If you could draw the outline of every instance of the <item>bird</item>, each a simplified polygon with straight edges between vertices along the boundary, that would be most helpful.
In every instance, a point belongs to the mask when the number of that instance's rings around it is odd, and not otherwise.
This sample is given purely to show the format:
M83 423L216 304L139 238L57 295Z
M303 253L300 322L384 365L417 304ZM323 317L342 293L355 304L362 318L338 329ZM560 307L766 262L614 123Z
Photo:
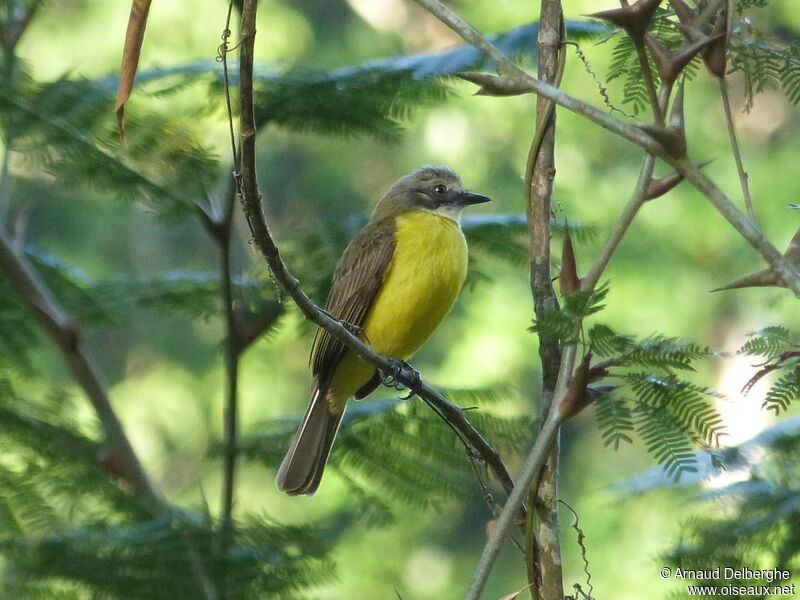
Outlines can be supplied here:
M324 310L354 332L379 353L400 361L409 360L430 336L454 305L466 278L468 258L466 241L459 224L464 207L490 201L489 197L465 190L458 175L447 167L426 165L396 180L376 206L368 222L353 238L345 249L335 270ZM319 327L313 341L310 356L313 384L308 408L277 473L276 486L289 495L313 495L318 488L348 401L364 399L382 383L381 373L324 329Z

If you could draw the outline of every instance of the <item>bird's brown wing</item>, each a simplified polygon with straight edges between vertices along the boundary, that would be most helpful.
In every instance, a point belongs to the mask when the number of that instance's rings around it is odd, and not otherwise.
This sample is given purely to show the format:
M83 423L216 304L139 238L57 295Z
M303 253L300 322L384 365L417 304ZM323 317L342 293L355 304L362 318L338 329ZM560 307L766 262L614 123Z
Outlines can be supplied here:
M379 290L392 258L396 244L394 222L391 220L368 225L356 235L345 250L335 271L325 310L333 316L356 328L360 328ZM344 354L346 347L325 330L320 328L316 333L312 347L310 361L317 388L326 388L339 362Z

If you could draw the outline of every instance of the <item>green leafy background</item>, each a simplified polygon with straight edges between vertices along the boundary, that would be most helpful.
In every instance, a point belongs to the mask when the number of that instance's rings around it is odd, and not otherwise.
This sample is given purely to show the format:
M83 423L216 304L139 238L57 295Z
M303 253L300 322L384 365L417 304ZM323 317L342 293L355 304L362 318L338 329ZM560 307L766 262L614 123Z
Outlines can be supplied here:
M14 148L3 192L27 218L27 255L69 311L79 318L114 402L147 468L176 510L162 521L142 523L141 510L98 469L98 426L55 351L0 278L0 589L11 598L175 598L187 584L176 573L189 562L187 540L204 551L211 546L206 519L218 514L223 377L217 248L199 223L193 201L227 194L230 154L216 52L227 6L220 0L153 3L136 89L128 108L128 149L121 155L113 119L113 95L128 10L124 3L54 0L44 3L19 48L14 81L0 85L1 145ZM740 393L760 364L795 346L800 326L796 303L785 290L709 291L762 266L757 254L686 184L645 206L607 271L608 292L584 339L593 342L597 358L623 357L610 382L620 386L568 424L562 434L561 495L581 516L596 598L680 597L680 585L659 578L660 566L684 560L686 568L701 568L702 549L740 544L711 562L794 567L800 542L785 516L797 514L797 431L766 442L768 457L697 450L716 441L721 416L728 435L720 441L737 446L774 421L796 415L798 367L790 361ZM256 42L259 176L271 226L291 268L315 299L322 302L337 256L392 180L424 163L447 164L461 174L467 187L493 197L490 214L464 220L472 255L468 285L452 314L413 362L425 376L463 405L515 471L531 441L538 408L536 346L526 268L526 233L521 219L521 176L532 131L533 99L475 97L472 85L440 75L471 65L464 53L415 62L394 57L447 50L460 40L416 6L399 0L318 2L262 2ZM208 568L237 574L228 584L243 597L376 598L462 598L483 542L490 513L470 463L450 431L419 401L399 402L385 388L351 409L320 492L311 499L283 497L272 484L275 468L306 403L310 382L306 359L313 331L276 292L236 221L236 294L254 311L274 316L274 325L243 357L241 381L242 464L236 498L237 554ZM751 111L742 113L745 82L739 73L730 77L746 167L763 230L782 249L799 226L797 162L797 64L741 51L762 66ZM580 270L586 269L633 189L642 153L578 117L559 109L555 221L570 222ZM715 82L700 69L687 88L687 126L692 159L714 161L704 169L731 197L740 198ZM636 111L636 82L627 76L619 37L593 33L581 15L601 8L588 0L567 3L572 33L618 108ZM793 55L800 24L793 2L773 0L767 8L749 9L754 41ZM454 7L484 32L505 32L538 19L531 3L453 2ZM486 596L495 599L525 585L520 556L506 548ZM564 89L600 106L598 87L570 48ZM563 513L565 582L586 587L579 547ZM743 481L706 487L718 459ZM654 465L663 462L659 485L621 481ZM503 39L525 64L534 65L519 32ZM747 337L769 325L785 327L786 336L771 330Z

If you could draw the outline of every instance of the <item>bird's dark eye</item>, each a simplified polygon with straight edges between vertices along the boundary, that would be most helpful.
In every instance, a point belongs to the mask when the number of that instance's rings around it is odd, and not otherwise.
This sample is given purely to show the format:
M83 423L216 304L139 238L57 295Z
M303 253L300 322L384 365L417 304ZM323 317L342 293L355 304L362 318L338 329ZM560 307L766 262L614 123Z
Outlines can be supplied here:
M434 191L438 194L443 194L447 192L448 190L446 186L444 185L440 184L434 187Z

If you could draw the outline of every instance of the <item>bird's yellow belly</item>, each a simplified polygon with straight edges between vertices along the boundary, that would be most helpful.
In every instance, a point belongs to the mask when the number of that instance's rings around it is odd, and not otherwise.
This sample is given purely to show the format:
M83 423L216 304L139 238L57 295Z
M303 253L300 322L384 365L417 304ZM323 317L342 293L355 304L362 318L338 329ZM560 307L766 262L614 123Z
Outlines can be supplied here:
M397 217L396 248L382 285L364 321L362 337L380 353L403 360L409 359L425 342L453 306L465 279L467 268L467 249L465 240L458 224L448 218L425 212L416 212ZM333 406L344 402L371 377L374 367L364 362L348 350L337 368L329 389L329 399Z

